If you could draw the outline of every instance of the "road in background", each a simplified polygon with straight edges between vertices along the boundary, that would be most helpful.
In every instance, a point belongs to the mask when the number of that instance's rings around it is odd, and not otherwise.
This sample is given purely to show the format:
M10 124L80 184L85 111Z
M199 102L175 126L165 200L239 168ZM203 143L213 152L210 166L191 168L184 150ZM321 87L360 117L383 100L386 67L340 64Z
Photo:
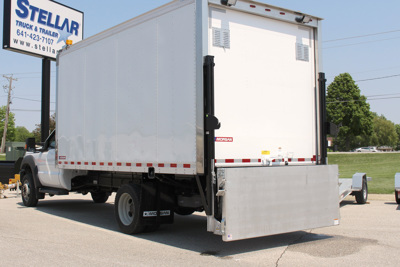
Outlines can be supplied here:
M393 195L370 195L370 204L358 205L351 198L342 202L340 226L298 232L227 243L221 242L221 237L206 232L206 217L202 212L189 216L175 216L175 223L171 225L162 225L158 231L134 236L126 235L119 232L114 216L114 194L106 204L93 204L89 195L72 194L68 196L58 196L41 200L36 208L24 207L20 198L13 192L7 191L8 198L0 200L0 266L7 266L165 266L205 266L209 264L221 266L348 266L355 264L362 266L397 266L400 247L400 206L395 203Z

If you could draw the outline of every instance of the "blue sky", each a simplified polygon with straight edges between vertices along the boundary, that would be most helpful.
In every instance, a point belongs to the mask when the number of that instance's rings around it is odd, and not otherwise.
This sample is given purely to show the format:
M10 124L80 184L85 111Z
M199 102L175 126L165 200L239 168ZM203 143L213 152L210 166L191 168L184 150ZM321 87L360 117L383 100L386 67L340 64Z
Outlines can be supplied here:
M368 97L372 111L382 114L395 123L400 124L400 51L400 25L398 16L400 12L400 1L396 0L375 1L369 0L353 0L349 1L341 0L330 1L312 0L271 0L262 2L306 13L324 18L322 30L323 47L322 51L323 63L323 69L330 83L336 75L346 72L350 73L359 86L362 94ZM16 126L24 126L31 131L40 123L41 75L41 59L0 49L0 85L8 84L2 74L13 74L19 80L14 83L13 97L11 109L15 114ZM112 1L92 0L60 0L59 2L84 12L84 37L86 38L159 6L169 2L168 0L126 0ZM51 111L55 111L55 63L52 67ZM6 105L7 93L0 90L0 106ZM3 3L0 5L0 29L3 29ZM335 41L331 41L349 37L359 37ZM394 76L389 78L382 77Z

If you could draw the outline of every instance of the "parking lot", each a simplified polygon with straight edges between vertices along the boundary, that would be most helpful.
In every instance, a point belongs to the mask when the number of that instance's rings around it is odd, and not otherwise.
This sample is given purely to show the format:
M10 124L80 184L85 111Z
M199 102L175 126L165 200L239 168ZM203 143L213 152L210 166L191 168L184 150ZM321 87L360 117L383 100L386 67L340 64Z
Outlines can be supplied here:
M355 264L363 266L397 266L399 261L400 241L400 206L395 203L393 195L370 195L369 203L365 205L356 205L352 197L341 204L341 222L339 226L303 231L228 243L222 242L220 237L206 231L206 219L203 213L199 213L189 216L175 216L175 223L171 225L163 225L158 231L132 236L120 233L114 218L113 195L106 204L94 204L89 196L74 194L41 200L36 208L25 208L16 193L7 191L8 198L0 200L0 266L7 266L171 266L203 266L207 265L230 266L349 266Z

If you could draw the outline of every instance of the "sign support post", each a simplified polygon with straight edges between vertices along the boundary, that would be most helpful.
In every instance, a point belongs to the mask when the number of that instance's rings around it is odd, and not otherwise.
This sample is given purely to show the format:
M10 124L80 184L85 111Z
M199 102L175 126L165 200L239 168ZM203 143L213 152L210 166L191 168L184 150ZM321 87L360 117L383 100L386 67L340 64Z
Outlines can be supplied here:
M49 134L50 124L49 126L50 118L50 90L51 60L48 58L43 58L42 61L42 96L41 119L41 142L45 142Z

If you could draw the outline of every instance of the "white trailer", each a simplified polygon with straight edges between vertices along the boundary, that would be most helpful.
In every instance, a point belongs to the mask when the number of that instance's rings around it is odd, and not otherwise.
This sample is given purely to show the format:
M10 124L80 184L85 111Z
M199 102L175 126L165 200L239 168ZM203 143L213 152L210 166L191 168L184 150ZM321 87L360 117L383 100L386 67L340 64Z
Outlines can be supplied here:
M208 231L221 235L224 241L230 241L339 224L338 167L326 164L325 99L325 79L319 63L320 18L253 1L181 0L172 2L62 50L57 57L57 131L46 142L42 151L26 156L22 164L23 200L26 206L34 206L46 194L91 193L95 202L105 202L111 192L117 192L115 204L117 222L124 233L134 233L156 228L163 223L173 223L174 213L190 214L196 211L206 211Z

